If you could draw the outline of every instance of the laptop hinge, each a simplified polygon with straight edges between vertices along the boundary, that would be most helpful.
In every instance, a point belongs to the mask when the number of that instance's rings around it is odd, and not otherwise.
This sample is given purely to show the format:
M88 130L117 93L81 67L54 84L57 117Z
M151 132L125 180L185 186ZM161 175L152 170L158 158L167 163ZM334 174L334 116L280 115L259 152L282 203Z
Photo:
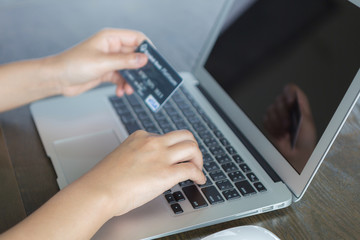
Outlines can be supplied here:
M274 182L280 182L281 180L279 176L277 174L260 154L249 141L244 135L235 125L232 121L216 103L207 91L199 84L197 86L198 88L211 104L222 118L244 145L254 157L271 178Z

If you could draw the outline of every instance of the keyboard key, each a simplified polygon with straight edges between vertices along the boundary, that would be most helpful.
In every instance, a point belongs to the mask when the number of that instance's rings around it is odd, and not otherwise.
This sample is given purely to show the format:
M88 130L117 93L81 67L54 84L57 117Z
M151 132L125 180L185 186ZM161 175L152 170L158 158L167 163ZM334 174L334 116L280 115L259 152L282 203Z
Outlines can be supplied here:
M234 171L236 172L232 172L228 174L228 175L233 182L241 181L246 179L244 175L239 171Z
M160 120L164 120L165 119L166 121L166 118L163 112L161 111L160 111L156 113L153 113L154 118L159 121Z
M169 194L173 191L170 189L169 189L165 191L164 194Z
M200 117L199 119L196 114L192 109L191 105L186 101L184 101L182 105L178 104L178 106L182 112L188 119L191 118L198 118L200 121Z
M216 182L217 187L222 191L232 188L233 188L233 186L230 181L226 179L227 180L224 180Z
M214 162L205 162L203 165L203 166L206 170L208 172L212 172L220 169L220 167Z
M223 135L221 132L222 131L216 130L215 129L214 133L216 137L220 139L225 137Z
M172 121L175 123L179 122L183 122L183 118L179 113L175 112L176 113L171 113L173 114L169 115Z
M206 131L200 132L198 132L198 134L202 140L203 139L212 138L212 134L207 130Z
M202 154L204 155L208 153L207 149L206 148L206 147L201 144L199 144L199 148Z
M126 114L124 114L120 115L120 117L121 121L125 124L131 122L136 121L134 116L130 113Z
M168 114L170 116L174 114L178 114L175 108L170 105L167 105L170 104L170 102L167 103L169 104L165 104L164 107L164 108Z
M200 122L200 119L196 116L190 116L192 117L187 117L187 119L192 125Z
M212 122L208 122L204 120L207 124L209 128L213 131L217 130L217 128Z
M239 164L244 162L244 160L238 155L233 155L232 157L236 162L237 163Z
M123 107L117 107L115 108L117 113L119 116L127 114L130 114L130 110L125 106Z
M219 164L223 164L229 162L231 162L231 160L229 156L227 155L224 155L220 156L216 156L216 159Z
M155 123L152 122L150 118L146 118L148 119L141 119L141 121L142 125L146 128L148 127L152 127L156 128L156 127Z
M173 193L174 200L175 199L178 203L180 201L184 201L185 199L184 195L181 193L183 192L177 191Z
M183 114L187 116L192 116L196 114L194 113L192 114L193 111L192 110L190 104L188 104L188 103L184 98L183 101L175 101L175 102L178 107L183 113Z
M246 174L246 175L251 182L255 182L259 181L259 180L254 173L251 172L251 173Z
M182 120L175 123L175 124L177 128L177 129L181 130L179 129L186 129L191 130L190 126L184 121Z
M221 147L217 146L215 147L210 147L209 149L213 155L217 156L221 156L225 155L225 152Z
M209 154L203 154L203 162L205 163L206 162L210 162L214 160L212 156Z
M130 94L132 95L127 95L126 97L128 101L130 104L130 105L135 106L140 105L140 103L135 94Z
M123 103L123 98L120 98L114 95L114 96L109 97L110 101L114 103Z
M189 180L185 180L187 181L180 182L179 185L181 187L190 186L188 185L193 185L193 181Z
M239 170L237 166L232 162L230 162L228 163L222 164L222 169L223 167L224 171L228 173L229 172L231 172Z
M227 146L229 147L226 147L227 152L231 155L233 155L237 153L235 149L231 146Z
M137 115L143 114L145 113L146 115L146 112L142 105L138 104L140 105L136 105L132 107L132 108L136 114Z
M207 138L203 139L203 141L207 147L214 147L219 146L219 145L215 138L211 137L212 138Z
M200 105L189 95L187 96L189 100L198 113L201 114L203 113L203 111Z
M235 199L240 198L240 194L234 189L228 189L230 190L226 190L222 192L222 193L227 200L231 200Z
M174 213L177 214L183 213L183 209L181 208L180 204L176 203L174 204L172 204L171 207Z
M226 179L226 175L220 170L212 172L209 174L213 181L217 181L221 180Z
M235 184L238 189L243 196L246 196L256 193L256 191L251 185L248 181L243 181L239 182L236 182Z
M229 146L230 144L227 139L223 138L219 139L219 140L223 146Z
M151 122L151 120L148 114L144 111L139 111L141 112L137 112L136 115L139 120L140 118L140 121L145 122Z
M140 125L135 121L131 122L129 122L125 124L126 130L128 131L129 135L136 131L141 129Z
M242 171L246 173L251 171L251 170L248 166L248 165L244 163L239 165Z
M201 190L207 199L210 203L212 205L217 203L224 202L224 200L220 193L218 191L214 186L209 186L211 187L202 188Z
M200 122L198 123L193 124L193 128L194 128L196 132L202 132L206 130L207 129L203 123Z
M170 202L170 204L175 202L176 202L176 201L172 194L165 194L165 197L169 204Z
M260 182L255 182L257 183L254 183L255 188L259 191L257 192L262 192L267 191L267 190L264 185Z
M180 91L176 91L171 97L171 99L175 102L180 104L178 105L182 105L184 101L185 102L186 101L182 94L181 95Z
M165 119L161 119L157 120L157 122L160 127L168 125L171 125L169 121L168 120L164 118Z
M145 127L145 129L146 131L151 133L155 133L159 134L160 132L160 131L157 127L153 126L149 126L151 127Z
M203 187L211 186L212 184L212 182L208 176L206 176L207 180L205 184L201 185L197 185L202 188Z
M192 116L196 114L192 114L193 111L191 109L190 103L189 105L185 99L181 100L183 101L174 101L179 109L183 112L183 114L187 116Z
M195 185L192 185L182 188L184 193L194 209L197 209L208 206L208 205L203 197Z
M171 126L161 126L163 133L166 133L171 132L175 130L176 129Z

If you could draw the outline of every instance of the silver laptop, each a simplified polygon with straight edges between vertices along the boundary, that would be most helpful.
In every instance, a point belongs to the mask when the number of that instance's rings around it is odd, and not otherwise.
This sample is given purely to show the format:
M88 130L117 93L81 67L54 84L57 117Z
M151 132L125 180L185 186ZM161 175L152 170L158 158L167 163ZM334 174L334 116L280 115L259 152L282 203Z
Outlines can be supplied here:
M359 31L357 24L337 25L338 21L359 23L360 11L354 3L344 1L343 5L356 19L337 19L332 4L314 8L314 14L306 17L294 5L288 12L298 13L300 20L293 14L288 14L290 19L276 19L271 14L278 14L269 10L264 18L258 18L258 13L271 8L271 1L259 1L240 16L234 16L232 9L233 1L227 1L222 10L192 72L181 73L185 83L158 113L151 113L135 94L121 98L114 97L115 87L105 86L72 98L56 97L39 101L31 105L31 112L47 154L52 161L60 188L65 187L87 171L122 142L130 134L138 129L143 129L161 134L177 129L189 129L197 139L204 157L204 171L208 180L206 184L199 186L190 181L181 182L152 201L122 216L111 219L95 234L94 239L152 239L257 214L284 208L297 201L302 197L334 140L359 97L360 83L360 45L360 37L346 38L347 31ZM278 27L273 31L267 32L269 24ZM330 32L327 24L334 24L333 28ZM331 17L333 21L323 21Z

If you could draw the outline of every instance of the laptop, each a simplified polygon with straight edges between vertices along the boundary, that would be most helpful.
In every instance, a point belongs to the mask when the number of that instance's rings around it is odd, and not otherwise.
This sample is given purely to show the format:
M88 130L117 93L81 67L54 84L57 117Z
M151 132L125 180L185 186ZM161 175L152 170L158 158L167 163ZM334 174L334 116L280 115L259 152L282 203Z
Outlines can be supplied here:
M31 112L43 144L56 172L59 187L63 188L78 178L119 145L130 134L138 129L161 134L178 129L189 129L197 139L204 158L204 171L208 181L200 186L190 181L181 182L150 202L124 215L112 218L94 235L93 239L152 239L266 212L284 208L301 199L349 114L359 98L360 82L360 38L359 34L346 35L359 31L360 1L320 1L326 3L305 8L305 15L299 6L280 1L282 8L273 5L276 1L257 1L243 14L234 17L233 1L226 1L218 16L215 24L192 72L180 73L185 82L158 113L151 112L135 94L119 98L115 97L115 87L107 85L72 98L56 97L45 99L31 104ZM339 15L338 9L346 10L347 14ZM304 1L310 4L315 1ZM343 26L338 22L348 24Z

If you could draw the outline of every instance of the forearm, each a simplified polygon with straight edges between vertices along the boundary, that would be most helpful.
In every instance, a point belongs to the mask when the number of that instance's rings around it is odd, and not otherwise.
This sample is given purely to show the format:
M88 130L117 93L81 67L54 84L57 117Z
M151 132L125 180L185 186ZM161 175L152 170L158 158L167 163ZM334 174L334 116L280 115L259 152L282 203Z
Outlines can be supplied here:
M1 98L0 105L0 112L23 105L42 98L58 94L60 93L60 88L58 83L54 78L57 70L52 63L53 60L51 56L47 58L37 59L18 62L7 64L0 66L0 94Z
M44 239L90 239L103 224L112 216L108 197L100 192L95 190L81 182L78 181L61 191L30 216L10 230L2 235L0 239L35 239L39 240Z

